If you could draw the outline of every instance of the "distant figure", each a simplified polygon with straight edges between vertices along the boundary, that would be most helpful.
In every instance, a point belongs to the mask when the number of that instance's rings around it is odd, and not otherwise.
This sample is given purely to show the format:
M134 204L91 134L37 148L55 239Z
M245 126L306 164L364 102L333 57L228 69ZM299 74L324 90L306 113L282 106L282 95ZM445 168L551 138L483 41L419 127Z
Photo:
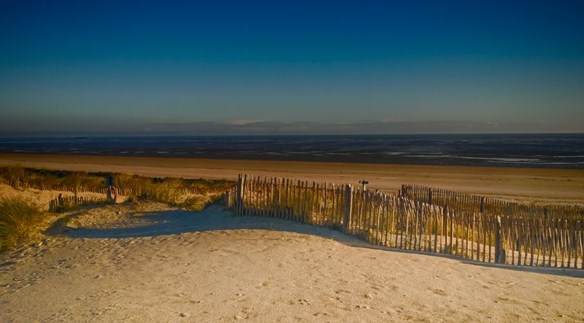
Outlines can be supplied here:
M117 192L116 187L112 185L113 186L110 186L111 199L112 198L114 205L117 201Z
M114 186L114 181L113 176L106 176L105 179L105 184L107 188L106 192L108 201L113 200L115 204L117 198L117 194L116 190Z
M362 185L362 189L364 192L367 188L367 184L369 184L369 181L364 179L358 182Z

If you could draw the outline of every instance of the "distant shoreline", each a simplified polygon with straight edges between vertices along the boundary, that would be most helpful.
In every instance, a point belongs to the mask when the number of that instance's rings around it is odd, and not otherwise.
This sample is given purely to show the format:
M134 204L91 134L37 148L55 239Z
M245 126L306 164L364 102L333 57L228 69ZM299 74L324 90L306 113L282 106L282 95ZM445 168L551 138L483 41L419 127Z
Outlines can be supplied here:
M512 136L516 135L523 136L531 136L535 135L548 136L584 136L584 132L468 132L439 132L401 133L297 133L268 134L260 133L247 133L217 134L211 133L207 134L162 132L158 133L120 132L60 132L56 131L40 132L26 131L28 132L0 132L0 139L13 138L36 138L40 137L61 138L74 138L79 139L97 137L111 138L112 137L120 138L135 137L198 137L207 138L211 137L220 138L249 137L330 137L357 136L357 137L370 136L468 136Z
M270 177L285 177L301 180L341 184L346 183L357 185L360 179L367 179L370 183L370 188L393 192L398 190L402 184L419 184L509 200L535 203L584 204L584 170L576 169L489 167L381 164L322 162L215 159L206 159L163 157L139 157L27 154L1 154L0 156L0 166L19 165L26 167L79 171L132 173L145 176L199 178L221 178L234 179L240 174L251 174Z
M302 136L202 136L102 137L48 137L0 138L0 153L21 153L71 155L146 157L156 158L161 157L229 160L250 160L312 162L334 162L368 164L460 166L571 169L584 169L584 135L576 134L534 134L484 135L374 135Z

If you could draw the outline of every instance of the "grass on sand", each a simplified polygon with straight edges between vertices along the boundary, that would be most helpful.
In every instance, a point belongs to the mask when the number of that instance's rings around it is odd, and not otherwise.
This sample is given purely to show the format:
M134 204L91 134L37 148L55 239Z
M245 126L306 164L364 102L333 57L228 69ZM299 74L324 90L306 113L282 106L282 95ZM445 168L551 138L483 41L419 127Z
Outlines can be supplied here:
M0 251L16 248L32 241L40 234L41 229L40 225L42 221L44 214L37 206L21 197L13 197L0 200Z
M112 176L119 194L124 196L125 202L140 201L150 201L159 202L191 211L200 211L220 198L222 194L234 185L234 181L222 180L190 179L176 178L155 178L126 174L77 172L27 168L20 166L0 167L0 181L11 186L21 192L18 196L10 198L0 199L0 252L6 250L17 248L32 242L39 237L47 218L41 208L32 201L27 200L21 196L26 196L25 191L30 189L60 191L71 191L77 196L79 192L91 192L104 194L106 188L105 183L105 177ZM65 204L55 210L61 213L75 209L80 206ZM90 204L103 204L105 200L97 199ZM68 218L65 214L56 218Z

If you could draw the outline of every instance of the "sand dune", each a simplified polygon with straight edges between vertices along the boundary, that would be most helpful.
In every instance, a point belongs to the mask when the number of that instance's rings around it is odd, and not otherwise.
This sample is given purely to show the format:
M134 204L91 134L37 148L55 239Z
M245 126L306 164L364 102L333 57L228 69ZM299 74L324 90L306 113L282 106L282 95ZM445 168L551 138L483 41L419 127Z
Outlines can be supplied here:
M510 321L520 320L579 321L584 317L584 271L521 268L470 263L452 258L374 248L336 231L276 219L256 217L234 217L220 207L212 207L198 214L156 206L126 205L107 206L98 213L92 210L78 214L72 227L61 233L54 228L44 244L19 252L0 256L0 315L2 321L30 322L34 320L52 322L117 321L140 322L217 321L247 320L265 322L320 321ZM94 221L97 216L105 217L105 221Z

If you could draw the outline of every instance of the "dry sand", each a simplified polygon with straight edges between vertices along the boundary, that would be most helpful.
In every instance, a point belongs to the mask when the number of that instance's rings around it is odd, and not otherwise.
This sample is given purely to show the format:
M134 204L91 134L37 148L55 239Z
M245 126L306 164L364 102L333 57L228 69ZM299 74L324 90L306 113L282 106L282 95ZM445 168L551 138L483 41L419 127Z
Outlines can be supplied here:
M198 214L156 206L115 205L103 209L97 214L92 210L78 214L74 226L59 235L56 227L42 245L19 252L0 256L0 319L4 322L58 321L71 322L103 321L110 322L200 322L247 320L262 322L323 321L340 322L430 321L492 321L501 322L541 320L579 322L584 318L584 271L518 268L471 263L452 258L374 248L335 231L276 219L256 217L234 217L220 207L212 207ZM143 213L149 207L158 211ZM101 216L103 221L96 221L95 216Z
M159 204L120 204L74 211L68 227L50 227L43 243L19 251L0 254L0 322L83 322L94 321L117 322L194 322L250 320L259 322L298 321L346 322L426 321L554 321L581 322L584 317L584 271L479 264L444 256L399 251L373 247L335 231L276 219L256 217L235 217L216 205L198 213L175 210ZM416 183L525 200L540 200L543 196L554 202L583 201L583 171L447 167L193 160L19 155L2 155L0 165L19 163L26 166L89 171L113 171L160 176L233 178L240 172L338 182L355 182L364 176L380 188L390 190L402 183Z

